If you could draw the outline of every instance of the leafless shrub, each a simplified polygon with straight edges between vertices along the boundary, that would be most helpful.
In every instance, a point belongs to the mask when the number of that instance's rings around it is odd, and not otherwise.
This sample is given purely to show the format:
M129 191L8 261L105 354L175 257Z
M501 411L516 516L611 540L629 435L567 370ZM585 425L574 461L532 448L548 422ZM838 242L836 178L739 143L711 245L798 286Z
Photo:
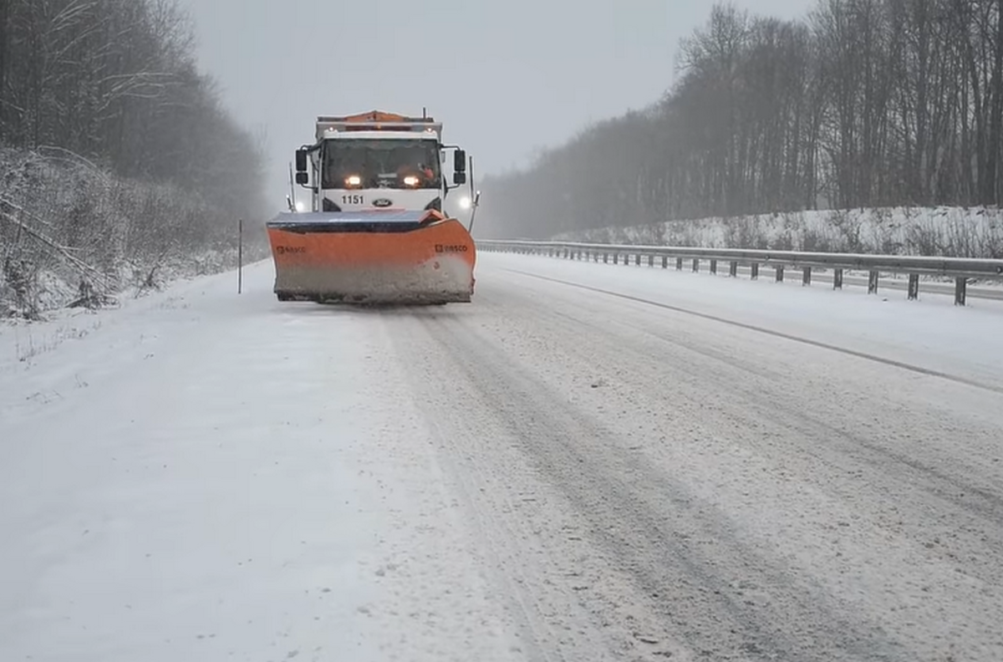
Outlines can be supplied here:
M138 293L159 288L172 277L208 273L235 266L236 220L190 192L175 185L124 181L88 167L61 162L55 163L37 154L5 150L0 155L0 314L35 319L46 309L66 305L98 307L114 301L114 294L131 287Z

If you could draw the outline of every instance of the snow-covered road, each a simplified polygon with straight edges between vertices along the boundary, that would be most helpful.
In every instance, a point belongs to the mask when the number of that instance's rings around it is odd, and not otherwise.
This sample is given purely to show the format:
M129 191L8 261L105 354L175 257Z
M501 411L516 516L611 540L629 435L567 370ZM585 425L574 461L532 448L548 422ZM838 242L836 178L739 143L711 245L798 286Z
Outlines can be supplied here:
M482 253L474 304L411 310L358 310L274 301L269 263L245 271L245 293L237 297L232 274L188 283L114 311L0 331L0 659L40 661L393 660L799 660L992 661L1003 659L1003 320L1003 306L993 301L956 309L948 298L918 302L649 269Z

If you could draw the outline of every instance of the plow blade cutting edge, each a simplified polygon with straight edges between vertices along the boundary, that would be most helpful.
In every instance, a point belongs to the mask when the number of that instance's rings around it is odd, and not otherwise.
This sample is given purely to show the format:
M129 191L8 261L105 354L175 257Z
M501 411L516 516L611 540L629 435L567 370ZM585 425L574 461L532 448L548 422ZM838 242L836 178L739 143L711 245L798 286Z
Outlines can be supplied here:
M466 229L458 220L444 217L441 213L431 210L418 212L367 211L361 212L282 213L267 224L276 273L274 291L280 300L307 300L370 304L436 304L471 301L474 287L475 244Z

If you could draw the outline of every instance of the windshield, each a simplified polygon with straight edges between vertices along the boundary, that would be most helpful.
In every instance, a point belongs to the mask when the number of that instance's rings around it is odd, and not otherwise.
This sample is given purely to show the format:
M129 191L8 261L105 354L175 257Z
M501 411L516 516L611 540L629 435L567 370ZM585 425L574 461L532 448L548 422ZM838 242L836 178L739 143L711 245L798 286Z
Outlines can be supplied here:
M324 168L322 185L324 189L367 188L439 188L440 182L439 148L435 140L370 139L326 140L324 147Z

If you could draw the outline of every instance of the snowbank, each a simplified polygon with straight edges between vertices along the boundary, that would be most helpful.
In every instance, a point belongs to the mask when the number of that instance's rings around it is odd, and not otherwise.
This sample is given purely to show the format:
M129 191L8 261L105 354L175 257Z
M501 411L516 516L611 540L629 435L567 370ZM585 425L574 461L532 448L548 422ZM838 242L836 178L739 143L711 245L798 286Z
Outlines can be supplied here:
M558 234L555 240L634 244L647 244L762 249L1003 258L1003 212L997 208L968 208L946 207L924 208L899 207L843 210L820 210L753 215L730 218L716 217L692 220L675 220L653 225L601 228Z

